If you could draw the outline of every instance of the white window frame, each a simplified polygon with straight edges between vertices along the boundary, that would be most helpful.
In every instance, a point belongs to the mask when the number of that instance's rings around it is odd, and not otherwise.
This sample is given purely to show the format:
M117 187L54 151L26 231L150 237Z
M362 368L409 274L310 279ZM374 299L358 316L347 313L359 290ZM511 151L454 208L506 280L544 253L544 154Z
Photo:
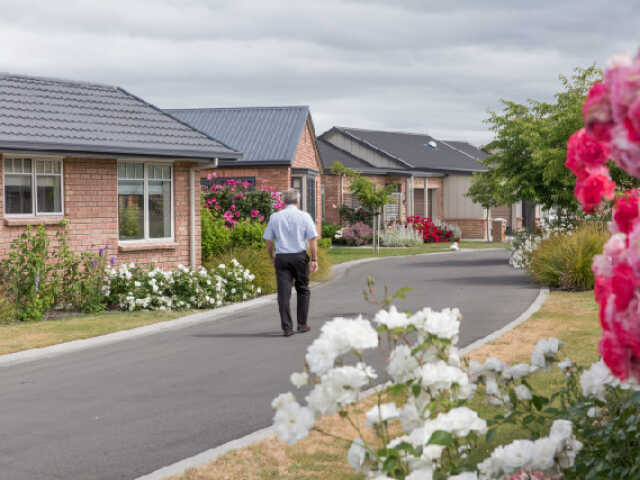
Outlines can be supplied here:
M155 161L151 162L130 160L118 160L116 170L117 193L116 200L117 221L118 229L118 244L125 244L150 243L163 243L175 241L175 206L174 195L175 183L174 166L173 162L167 162ZM120 239L119 204L119 181L120 179L117 167L121 164L143 164L143 215L144 237L139 239L132 239L126 240ZM170 167L171 177L171 198L170 202L171 212L171 236L160 238L149 238L148 186L149 179L148 174L150 166L166 166ZM141 180L139 179L128 179L131 180ZM124 177L123 180L128 180Z
M65 209L64 200L64 158L59 156L39 155L20 155L2 154L2 161L3 182L2 193L3 216L6 218L25 218L48 217L60 217L64 216ZM15 175L12 173L7 173L5 166L5 159L30 159L32 163L31 173L26 173L14 174L24 176L31 175L32 209L32 213L6 213L6 197L5 192L6 184L6 176ZM61 210L58 212L38 212L37 205L37 160L53 161L60 163L60 173L40 174L47 176L59 176L61 183Z

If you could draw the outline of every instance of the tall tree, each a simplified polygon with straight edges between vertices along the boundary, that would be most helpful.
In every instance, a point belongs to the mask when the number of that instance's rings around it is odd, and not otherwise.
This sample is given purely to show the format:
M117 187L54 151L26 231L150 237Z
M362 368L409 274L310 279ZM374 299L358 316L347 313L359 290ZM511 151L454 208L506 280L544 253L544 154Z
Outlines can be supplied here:
M587 93L592 84L602 78L602 71L594 65L584 69L576 68L571 77L559 76L563 90L556 94L554 103L529 100L524 104L503 100L504 109L500 112L490 111L486 122L495 134L495 139L484 148L491 153L483 162L489 171L474 175L473 182L468 194L474 201L483 205L513 203L520 200L528 200L547 207L558 207L569 212L578 211L578 205L573 194L576 178L564 165L566 157L566 144L570 136L583 125L581 108ZM617 177L626 187L636 182L616 168L612 168L612 176Z

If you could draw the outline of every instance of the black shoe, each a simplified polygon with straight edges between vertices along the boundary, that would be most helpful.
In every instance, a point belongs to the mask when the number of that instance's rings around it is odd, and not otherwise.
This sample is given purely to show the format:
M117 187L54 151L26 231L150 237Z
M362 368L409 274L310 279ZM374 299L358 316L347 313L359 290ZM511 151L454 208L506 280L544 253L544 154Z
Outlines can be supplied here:
M310 331L310 326L306 324L302 325L299 325L297 330L299 334L300 333L304 333Z
M288 337L294 335L295 332L292 330L285 330L283 334L283 336Z

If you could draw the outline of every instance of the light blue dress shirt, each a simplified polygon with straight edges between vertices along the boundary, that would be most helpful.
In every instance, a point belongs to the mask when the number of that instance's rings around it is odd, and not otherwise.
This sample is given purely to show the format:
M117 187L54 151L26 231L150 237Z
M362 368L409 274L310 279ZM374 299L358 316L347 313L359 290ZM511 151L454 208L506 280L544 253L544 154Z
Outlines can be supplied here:
M306 241L314 238L318 236L313 220L309 214L300 210L294 205L289 205L284 209L271 215L267 226L263 236L264 240L275 241L276 249L276 254L287 253L298 253L306 250Z

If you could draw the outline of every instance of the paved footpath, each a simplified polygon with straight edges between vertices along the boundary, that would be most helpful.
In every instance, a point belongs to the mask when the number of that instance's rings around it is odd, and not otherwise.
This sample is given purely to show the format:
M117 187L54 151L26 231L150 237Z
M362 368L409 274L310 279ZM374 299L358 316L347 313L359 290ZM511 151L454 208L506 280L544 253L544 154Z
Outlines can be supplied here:
M507 266L507 251L477 251L435 255L388 258L351 267L336 280L312 289L310 324L317 331L284 339L280 334L275 303L242 311L219 320L0 369L0 480L53 480L132 479L270 425L272 416L270 401L279 393L293 389L288 382L290 373L302 369L306 347L315 337L321 323L332 317L374 313L375 308L363 301L361 293L368 276L374 276L380 289L386 284L394 290L408 285L414 288L398 306L411 311L427 306L438 309L457 305L464 316L460 342L462 347L516 319L534 300L539 292L521 273Z

